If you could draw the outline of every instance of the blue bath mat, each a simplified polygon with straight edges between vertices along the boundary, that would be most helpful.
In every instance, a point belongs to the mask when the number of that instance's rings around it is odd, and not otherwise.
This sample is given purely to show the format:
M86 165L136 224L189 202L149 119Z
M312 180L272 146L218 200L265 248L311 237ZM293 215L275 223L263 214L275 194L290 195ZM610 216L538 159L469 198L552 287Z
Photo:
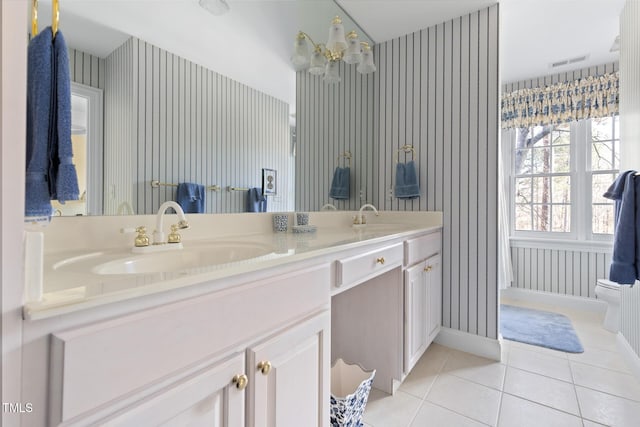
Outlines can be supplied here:
M539 346L571 353L582 353L584 350L569 318L561 314L508 305L501 304L500 319L500 331L504 339L516 341Z

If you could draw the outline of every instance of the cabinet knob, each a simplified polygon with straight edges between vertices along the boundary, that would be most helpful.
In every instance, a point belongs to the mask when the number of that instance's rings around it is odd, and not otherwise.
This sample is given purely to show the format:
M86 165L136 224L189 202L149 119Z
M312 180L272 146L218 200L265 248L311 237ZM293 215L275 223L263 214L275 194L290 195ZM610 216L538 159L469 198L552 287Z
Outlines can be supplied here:
M430 272L432 270L432 266L430 264L428 267L427 265L424 269L425 272Z
M248 377L244 374L240 374L242 375L235 375L232 380L232 383L236 385L237 389L241 390L245 389L248 383Z
M385 261L384 257L380 257L376 259L376 263L383 264L385 263Z
M268 361L260 361L257 366L258 370L260 370L263 375L268 375L272 367L271 363Z

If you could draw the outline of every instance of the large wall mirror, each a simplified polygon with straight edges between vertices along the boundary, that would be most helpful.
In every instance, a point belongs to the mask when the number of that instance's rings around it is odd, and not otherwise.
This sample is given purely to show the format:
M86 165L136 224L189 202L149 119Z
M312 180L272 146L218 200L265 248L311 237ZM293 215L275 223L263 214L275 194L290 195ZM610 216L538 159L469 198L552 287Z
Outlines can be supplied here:
M277 171L278 193L268 196L267 211L293 210L295 190L295 139L292 135L292 123L295 118L296 75L290 61L295 35L301 29L320 42L325 42L332 17L340 14L347 30L354 29L366 40L366 36L333 0L229 1L230 11L217 17L201 7L198 0L66 0L60 3L60 30L65 36L69 50L74 106L74 146L83 195L79 202L53 206L57 215L154 214L161 203L176 198L176 185L185 181L205 186L205 213L245 212L247 188L262 186L262 169ZM49 23L51 1L40 0L38 13L41 28Z

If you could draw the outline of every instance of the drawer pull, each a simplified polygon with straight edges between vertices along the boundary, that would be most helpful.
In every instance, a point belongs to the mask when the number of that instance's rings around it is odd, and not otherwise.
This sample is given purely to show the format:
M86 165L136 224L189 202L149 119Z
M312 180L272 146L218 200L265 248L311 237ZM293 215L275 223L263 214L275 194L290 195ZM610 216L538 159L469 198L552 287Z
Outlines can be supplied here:
M430 264L428 267L427 265L424 269L425 272L429 272L431 271L433 267Z
M271 363L268 361L260 361L257 366L258 370L260 370L263 375L268 375L272 367Z
M376 259L376 263L382 264L382 266L385 262L385 261L384 257L380 257Z
M242 374L243 375L235 375L232 380L232 383L236 385L237 389L241 390L245 389L248 383L248 379L246 375Z

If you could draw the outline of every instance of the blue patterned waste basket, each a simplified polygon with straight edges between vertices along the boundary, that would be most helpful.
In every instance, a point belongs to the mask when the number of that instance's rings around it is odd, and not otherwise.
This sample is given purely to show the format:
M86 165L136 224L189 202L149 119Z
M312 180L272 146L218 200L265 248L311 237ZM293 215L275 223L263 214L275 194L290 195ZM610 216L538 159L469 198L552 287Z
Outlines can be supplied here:
M368 371L356 364L350 364L346 363L341 359L337 359L333 365L331 371L331 393L330 400L331 408L330 419L332 427L359 427L363 426L362 418L374 378L376 371L372 370Z

